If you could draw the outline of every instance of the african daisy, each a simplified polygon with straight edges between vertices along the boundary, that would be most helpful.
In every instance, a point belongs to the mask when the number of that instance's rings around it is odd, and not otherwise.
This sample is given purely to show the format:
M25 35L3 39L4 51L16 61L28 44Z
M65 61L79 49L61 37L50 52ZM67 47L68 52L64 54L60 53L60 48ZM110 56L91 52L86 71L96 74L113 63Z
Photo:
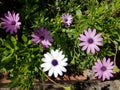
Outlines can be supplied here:
M98 78L103 80L104 82L105 79L110 80L110 77L113 77L113 69L114 65L113 67L113 61L110 61L110 58L106 59L104 56L103 61L97 60L98 61L94 63L96 64L93 66L93 72L95 73L95 77L99 77Z
M67 71L65 67L66 65L67 67L67 61L66 63L67 59L66 57L65 59L65 55L62 54L62 51L56 50L51 50L51 51L49 54L48 51L45 55L44 53L44 58L42 58L43 63L44 62L41 66L42 67L44 72L48 71L48 76L50 76L54 75L54 77L58 77L58 75L62 76L64 74L61 72L66 72Z
M6 32L10 32L10 34L17 33L18 29L20 29L21 22L19 22L19 17L20 19L19 14L20 13L15 14L15 12L12 12L12 14L9 10L8 13L4 15L5 17L6 18L1 18L2 22L1 23L3 27L1 28L6 29Z
M95 35L96 34L96 29L93 29L93 31L91 31L90 27L89 29L84 31L84 34L80 34L80 37L78 38L81 41L80 43L79 46L82 46L82 50L84 51L84 50L87 50L87 54L90 53L91 50L92 54L95 54L95 49L96 51L100 51L100 48L98 46L103 46L102 41L103 41L103 38L100 37L101 36L101 33L97 34L97 35ZM84 34L86 34L84 35Z
M72 15L68 13L64 13L66 14L62 15L61 19L62 19L65 26L70 26L71 23L72 25L73 20Z
M41 43L41 44L43 48L47 48L52 45L51 42L53 42L53 39L50 35L50 31L47 30L43 27L42 27L38 29L35 33L30 36L32 36L32 40L33 44L36 44Z

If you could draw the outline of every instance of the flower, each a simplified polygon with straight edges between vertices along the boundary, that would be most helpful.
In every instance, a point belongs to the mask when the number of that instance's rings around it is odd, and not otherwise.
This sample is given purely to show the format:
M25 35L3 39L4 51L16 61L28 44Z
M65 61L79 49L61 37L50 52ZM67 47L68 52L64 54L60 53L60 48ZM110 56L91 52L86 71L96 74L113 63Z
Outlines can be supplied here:
M19 22L19 17L20 19L19 14L20 13L15 14L15 12L12 12L12 14L9 10L7 13L8 14L3 15L5 16L5 18L1 18L2 22L1 23L3 27L1 28L6 29L6 32L10 32L10 34L17 33L18 29L20 29L21 22Z
M93 66L93 72L95 73L95 77L98 77L100 80L102 77L103 82L105 79L108 79L109 81L110 77L113 77L113 73L112 75L113 71L112 70L114 66L113 67L113 62L112 60L111 62L109 57L107 61L105 57L103 59L103 62L102 62L99 60L98 59L96 63L95 61L95 66Z
M73 21L72 15L68 14L70 13L64 13L66 14L62 15L61 19L62 19L65 26L70 26L70 25Z
M48 74L48 76L52 76L53 73L55 78L56 77L59 75L61 76L64 74L61 72L66 72L67 71L65 67L66 65L67 67L67 62L66 64L67 58L64 57L66 56L62 54L62 51L57 50L53 51L55 50L51 50L51 53L48 53L48 51L45 55L44 53L44 58L42 58L42 60L44 63L40 66L44 68L43 69L44 72L49 71Z
M32 42L35 44L41 43L41 44L43 48L47 48L53 44L50 43L54 41L53 40L51 36L50 37L50 32L48 31L43 27L39 28L36 32L36 33L31 35L32 37Z
M87 30L84 31L85 35L84 34L80 34L80 37L78 39L81 41L83 41L78 45L83 47L82 48L83 51L87 49L87 54L90 53L91 50L92 54L95 54L95 49L96 51L100 51L100 50L98 46L103 46L103 44L101 43L103 40L104 39L100 37L101 35L101 33L100 33L96 35L95 36L96 32L96 29L93 29L93 31L91 31L90 27L87 32Z

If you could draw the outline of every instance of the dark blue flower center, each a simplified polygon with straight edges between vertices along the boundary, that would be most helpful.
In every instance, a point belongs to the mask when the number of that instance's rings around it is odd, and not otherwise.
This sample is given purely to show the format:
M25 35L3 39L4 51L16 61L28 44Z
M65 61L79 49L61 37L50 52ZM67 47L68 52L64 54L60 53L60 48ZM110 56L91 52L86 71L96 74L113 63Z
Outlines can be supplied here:
M40 36L40 39L43 40L44 40L44 36Z
M88 41L89 44L91 44L95 41L91 38L89 38Z
M66 22L69 20L67 18L63 20Z
M16 23L17 22L13 21L12 20L11 25L15 25Z
M58 61L55 59L52 60L52 65L54 66L58 65Z
M106 71L108 69L104 66L102 66L101 69L102 71Z

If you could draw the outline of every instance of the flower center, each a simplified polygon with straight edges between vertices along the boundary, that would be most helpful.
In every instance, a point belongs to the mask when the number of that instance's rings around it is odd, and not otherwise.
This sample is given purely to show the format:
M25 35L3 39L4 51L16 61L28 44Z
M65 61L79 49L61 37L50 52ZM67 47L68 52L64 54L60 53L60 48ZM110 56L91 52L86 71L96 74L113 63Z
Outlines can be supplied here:
M88 41L89 44L91 44L95 41L91 38L89 38Z
M67 18L63 20L65 20L66 23L68 20Z
M13 21L12 20L11 25L15 25L16 23L17 22Z
M40 39L43 40L44 40L44 36L40 36Z
M102 66L101 69L102 71L106 71L108 69L104 66Z
M52 65L54 66L58 65L58 61L55 59L52 60Z

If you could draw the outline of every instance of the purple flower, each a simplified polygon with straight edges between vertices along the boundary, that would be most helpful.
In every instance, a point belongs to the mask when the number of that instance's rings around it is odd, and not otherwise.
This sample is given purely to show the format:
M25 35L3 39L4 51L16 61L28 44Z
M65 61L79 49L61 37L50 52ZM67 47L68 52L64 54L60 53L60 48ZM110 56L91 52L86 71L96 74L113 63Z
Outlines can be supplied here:
M72 15L68 14L70 13L64 13L66 14L62 15L61 19L62 19L65 26L70 26L70 25L73 21Z
M31 35L32 37L32 42L35 44L41 43L42 47L45 48L49 48L47 47L51 46L51 42L53 42L53 40L51 36L50 37L50 32L48 31L43 27L42 27L36 31L36 33Z
M105 57L103 58L103 62L102 62L99 60L98 59L96 63L95 61L95 66L93 66L93 72L95 73L95 77L99 77L98 78L103 80L104 82L105 79L110 80L110 77L113 77L113 69L114 65L113 67L113 62L112 60L111 62L109 57L107 61Z
M84 34L80 34L80 37L78 39L83 42L80 42L79 46L82 46L82 49L83 51L87 49L87 54L90 53L91 50L92 54L95 54L95 49L96 51L100 51L100 50L98 46L102 46L104 45L100 42L103 41L103 38L99 37L101 36L101 33L100 33L96 35L95 36L96 32L96 28L95 30L94 28L92 32L91 29L88 29L88 31L86 30L84 31L85 35Z
M20 28L21 22L19 22L19 13L15 14L15 12L10 13L10 11L8 11L8 13L4 15L5 17L6 18L1 18L2 22L1 23L3 27L1 28L6 29L6 32L10 32L10 34L17 33L18 29Z

